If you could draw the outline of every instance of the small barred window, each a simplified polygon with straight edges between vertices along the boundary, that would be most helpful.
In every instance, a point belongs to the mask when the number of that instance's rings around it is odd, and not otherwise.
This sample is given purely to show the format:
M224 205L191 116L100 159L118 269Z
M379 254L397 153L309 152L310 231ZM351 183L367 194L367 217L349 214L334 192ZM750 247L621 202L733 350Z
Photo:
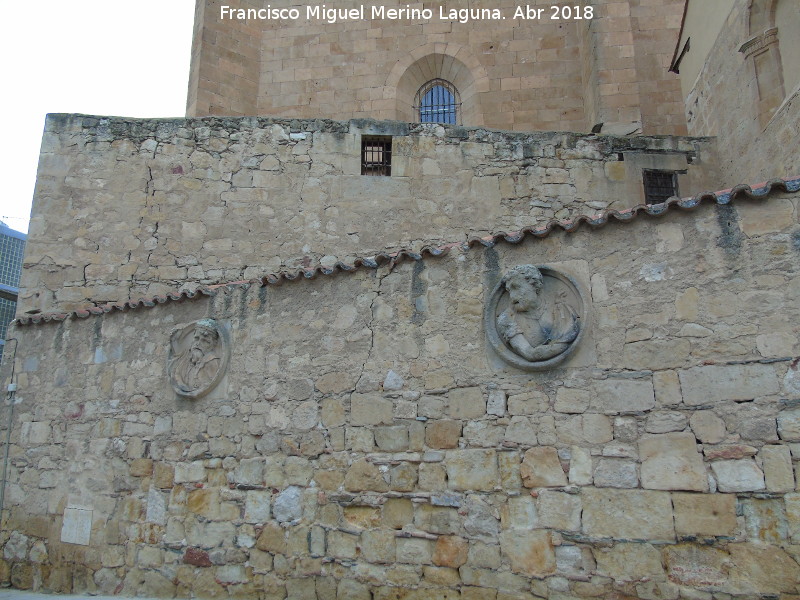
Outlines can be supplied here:
M391 176L392 137L388 136L362 136L361 153L361 174L371 176Z
M647 205L663 203L671 197L678 196L677 178L675 172L669 171L643 170L643 179L645 194L645 201Z

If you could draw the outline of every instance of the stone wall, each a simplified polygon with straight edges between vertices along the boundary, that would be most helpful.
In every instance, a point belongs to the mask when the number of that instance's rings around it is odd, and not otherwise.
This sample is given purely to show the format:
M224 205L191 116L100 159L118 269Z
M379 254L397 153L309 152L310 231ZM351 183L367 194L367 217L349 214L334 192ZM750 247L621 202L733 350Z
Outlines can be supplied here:
M50 114L46 123L20 297L20 310L64 310L222 282L252 278L279 270L347 262L388 249L416 248L429 243L460 242L470 237L594 213L604 208L623 209L643 202L642 168L678 170L680 192L685 195L722 187L715 179L712 141L698 138L585 136L565 133L510 133L477 128L367 121L279 120L253 118L146 120ZM362 134L393 135L392 177L361 176L360 141Z
M753 36L748 27L750 3L746 0L737 0L698 77L688 94L685 102L689 131L693 135L717 136L720 148L736 148L720 154L720 169L723 179L732 180L765 181L779 173L786 175L800 172L800 160L795 141L800 131L800 89L784 89L781 84L780 61L763 65L759 83L753 57L741 53L739 48ZM796 37L796 32L788 28L784 34ZM704 29L705 23L692 24L695 29ZM757 33L761 33L770 23L765 23ZM777 53L774 43L771 52Z
M219 288L215 295L95 316L16 326L14 418L6 405L0 423L13 422L1 543L0 579L21 588L130 595L331 599L691 598L792 597L800 592L800 495L795 474L800 458L800 277L797 272L800 196L774 191L767 199L735 201L619 223L487 247L453 248L448 255L265 287L245 284ZM487 347L483 313L492 288L511 267L525 263L548 265L572 277L584 295L588 315L578 351L555 370L528 373L506 365ZM231 360L223 378L206 396L192 400L176 395L166 376L171 330L211 316L230 339Z
M270 1L271 9L298 8L299 19L240 20L221 17L220 5L248 9L259 2L198 0L188 115L262 115L340 119L367 118L417 121L412 109L415 92L428 81L439 76L455 84L463 99L463 124L521 131L540 130L590 131L596 123L638 125L645 133L686 134L678 77L667 71L681 21L681 0L609 0L571 4L568 8L591 6L593 19L552 19L554 2L539 1L521 5L512 0L497 0L477 6L437 2L409 3L400 0L364 4L364 18L328 20L307 17L306 6L285 0ZM504 19L440 19L440 9L499 9ZM389 9L431 9L433 18L371 18L372 4ZM513 18L518 6L539 18ZM361 2L337 3L336 9L359 7ZM598 78L584 78L592 70Z

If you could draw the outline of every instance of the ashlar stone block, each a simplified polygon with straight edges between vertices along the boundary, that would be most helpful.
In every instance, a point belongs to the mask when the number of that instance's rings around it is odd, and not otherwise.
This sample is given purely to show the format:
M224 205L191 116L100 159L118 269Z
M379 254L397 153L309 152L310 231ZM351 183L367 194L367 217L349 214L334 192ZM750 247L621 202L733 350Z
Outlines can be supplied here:
M742 459L738 460L719 460L711 463L711 467L717 481L718 491L723 492L734 492L757 491L765 489L764 474L752 459Z
M493 450L469 449L467 450L453 450L446 453L445 461L449 488L457 490L493 490L498 483L498 470L496 452Z
M679 376L685 404L692 406L704 405L727 400L747 400L777 393L779 389L779 383L773 366L768 364L749 364L747 365L709 365L692 368L680 371Z
M607 549L599 549L594 552L598 574L620 581L643 581L664 579L665 575L662 565L661 554L652 544L632 543L621 543Z
M512 529L503 531L500 536L500 543L503 554L509 559L512 571L523 575L540 578L553 574L556 570L556 561L555 552L550 532L545 530L537 530L529 531Z
M788 446L782 445L767 445L761 448L759 453L762 463L767 491L772 492L788 492L795 490L795 480L792 463L791 452Z
M566 475L561 465L556 448L552 447L535 447L527 450L520 466L520 473L524 486L529 488L540 487L555 487L567 485Z
M673 493L672 497L675 519L675 526L677 535L724 536L734 535L737 527L736 510L736 496L732 494L705 494Z
M595 392L591 405L592 409L605 414L611 414L646 411L651 410L655 405L655 399L653 385L650 380L608 379L595 382L594 387Z
M702 458L697 449L695 436L687 431L661 434L645 435L639 442L639 452L641 463L641 476L642 486L647 489L704 491L708 491L708 480Z
M586 535L619 539L638 539L656 541L671 541L675 539L672 509L669 493L665 492L644 490L620 490L609 488L584 488L581 495L583 507L582 527Z

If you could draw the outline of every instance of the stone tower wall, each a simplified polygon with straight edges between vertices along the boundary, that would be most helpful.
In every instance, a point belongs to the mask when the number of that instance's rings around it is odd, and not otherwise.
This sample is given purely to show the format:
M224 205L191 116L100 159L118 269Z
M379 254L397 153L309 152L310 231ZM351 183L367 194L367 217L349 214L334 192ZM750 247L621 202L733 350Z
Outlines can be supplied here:
M678 32L683 4L680 0L636 0L575 3L568 8L591 6L593 19L553 19L552 2L533 2L526 5L541 17L534 19L513 18L519 3L506 0L480 4L480 8L497 8L505 18L464 21L440 18L441 2L408 3L400 1L366 4L364 17L332 23L306 15L307 6L283 0L268 3L273 10L295 6L300 12L300 19L244 21L222 17L221 7L252 9L258 2L199 0L187 115L260 115L339 119L366 118L416 121L412 107L415 92L434 76L449 79L462 92L463 124L521 131L544 130L589 131L598 122L608 126L638 124L645 134L686 134L679 79L667 71ZM371 18L372 4L393 8L431 9L434 17L427 20L408 18ZM335 7L359 7L362 3L344 2Z

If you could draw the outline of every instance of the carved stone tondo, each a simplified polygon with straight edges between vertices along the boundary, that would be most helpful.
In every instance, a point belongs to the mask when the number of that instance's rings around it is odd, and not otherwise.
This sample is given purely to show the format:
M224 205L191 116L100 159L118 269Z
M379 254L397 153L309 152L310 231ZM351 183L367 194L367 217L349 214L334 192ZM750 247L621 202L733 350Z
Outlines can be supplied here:
M176 329L171 333L168 357L168 374L171 385L178 395L190 398L199 398L211 391L224 376L229 361L230 351L227 333L214 319L204 319Z
M484 320L488 342L495 352L505 361L518 368L531 371L551 368L563 362L580 343L586 321L586 304L578 286L571 277L547 267L530 265L519 265L509 270L493 290L485 309Z

